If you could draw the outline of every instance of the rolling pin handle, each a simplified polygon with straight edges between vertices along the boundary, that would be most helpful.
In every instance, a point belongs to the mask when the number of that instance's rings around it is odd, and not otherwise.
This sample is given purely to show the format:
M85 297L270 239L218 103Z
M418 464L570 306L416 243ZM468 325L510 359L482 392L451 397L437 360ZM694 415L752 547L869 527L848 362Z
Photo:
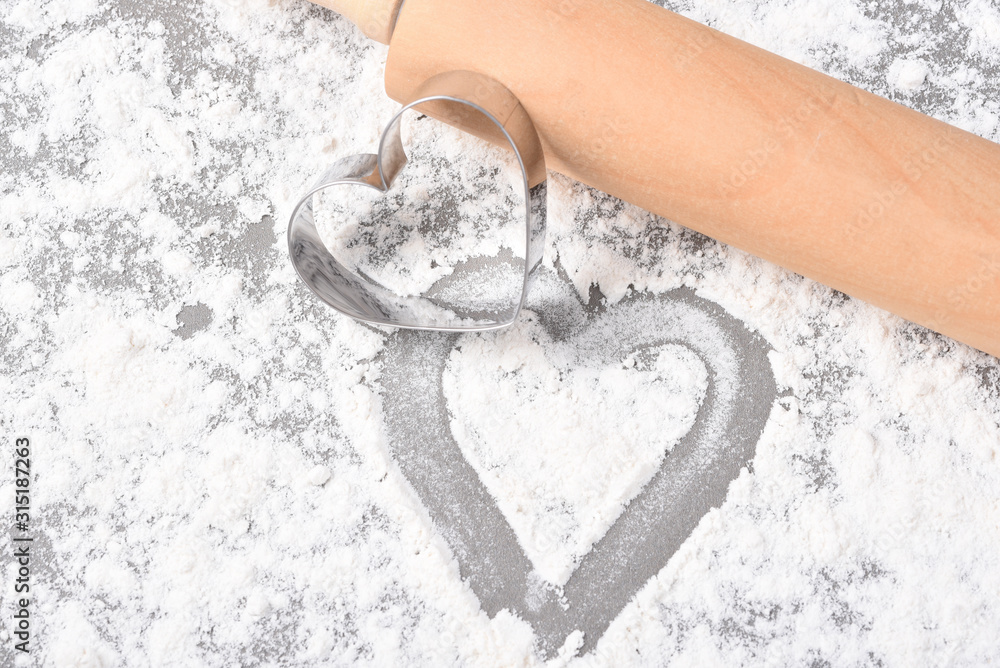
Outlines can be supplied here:
M358 26L366 36L384 44L389 44L403 0L312 0L314 3L332 10L350 20Z

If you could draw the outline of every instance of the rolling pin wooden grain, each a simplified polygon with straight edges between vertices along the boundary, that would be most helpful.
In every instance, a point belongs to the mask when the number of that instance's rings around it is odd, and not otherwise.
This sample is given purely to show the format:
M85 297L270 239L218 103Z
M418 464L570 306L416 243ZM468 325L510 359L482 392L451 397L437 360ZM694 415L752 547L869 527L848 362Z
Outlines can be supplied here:
M1000 146L640 0L405 0L323 0L315 0L357 21L367 34L390 44L386 73L386 92L396 100L407 100L429 77L455 69L488 74L514 92L534 121L551 169L989 353L1000 357Z

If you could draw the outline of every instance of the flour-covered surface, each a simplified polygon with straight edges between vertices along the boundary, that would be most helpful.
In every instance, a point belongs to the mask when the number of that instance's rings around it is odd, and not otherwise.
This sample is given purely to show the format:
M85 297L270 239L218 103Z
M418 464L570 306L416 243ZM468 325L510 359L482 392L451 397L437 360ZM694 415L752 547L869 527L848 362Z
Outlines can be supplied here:
M0 437L11 454L15 437L31 437L31 653L15 651L13 528L0 560L0 663L53 666L535 665L533 628L513 614L487 615L462 579L450 549L388 453L381 415L381 352L390 338L319 307L288 266L283 231L295 199L337 157L371 151L396 106L381 93L385 52L344 21L301 0L9 0L0 7L0 360ZM982 666L1000 654L1000 361L555 175L550 185L548 265L556 263L586 303L596 285L611 305L635 290L661 292L687 285L764 336L783 392L747 469L666 565L619 614L590 654L572 658L583 639L572 636L553 665ZM1000 9L993 2L781 0L670 3L690 17L994 140L1000 139ZM528 416L517 429L542 429L557 441L523 450L515 471L570 473L553 489L564 498L589 499L591 477L560 445L567 431L584 444L605 434L603 395L625 379L615 369L589 370L552 341L494 335L468 338L455 352L446 381L464 404L452 417L474 425L529 398L505 372L512 356L537 383L541 408L567 395L597 403L575 423ZM638 411L628 427L640 482L653 443L665 453L686 411L665 418ZM489 363L496 402L478 406L485 388L468 387L469 365ZM499 478L487 484L500 506L540 499ZM13 454L0 481L5 523L13 525ZM690 359L694 382L675 384L679 397L696 402L704 388ZM567 539L575 547L596 539L593 529ZM452 134L440 134L442 155L455 151ZM435 184L430 167L415 176ZM524 513L546 520L539 506Z

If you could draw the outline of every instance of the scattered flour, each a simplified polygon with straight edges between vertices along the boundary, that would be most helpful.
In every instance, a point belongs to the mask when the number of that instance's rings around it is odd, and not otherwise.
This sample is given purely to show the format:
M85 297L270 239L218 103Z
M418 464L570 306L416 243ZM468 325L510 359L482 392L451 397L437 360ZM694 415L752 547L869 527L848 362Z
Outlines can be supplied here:
M929 71L928 66L924 63L919 61L905 60L897 60L889 68L890 76L894 76L896 88L905 91L913 91L918 89L923 85L927 78Z
M0 298L1 438L29 435L33 443L34 659L45 666L180 665L536 665L531 627L508 613L489 618L462 579L448 547L386 452L381 417L379 354L392 334L350 323L318 305L295 278L284 249L284 225L297 196L333 158L371 151L396 106L381 93L385 51L332 14L298 0L10 0L0 11ZM634 289L658 292L688 285L765 336L782 396L762 437L754 462L663 569L622 612L590 655L571 658L584 639L572 636L552 665L987 665L1000 653L1000 362L556 175L551 180L548 262L558 261L585 302L593 284L613 303ZM503 341L465 337L444 378L450 392L502 392L502 407L524 406L510 433L549 433L505 467L491 468L501 433L480 424L479 401L452 401L455 429L469 432L463 444L548 578L558 581L681 434L704 388L704 368L669 348L654 372L591 368L574 358L575 350L523 327ZM752 3L679 1L667 4L702 22L996 140L1000 113L1000 11L993 2L759 0ZM628 471L591 477L589 467L605 460L609 422L653 387L671 419L636 418ZM555 519L576 532L551 550L532 543L531 524ZM576 470L560 430L595 448L595 460ZM571 397L595 407L553 421L540 413ZM474 388L468 377L487 355L517 361L495 369ZM459 153L462 145L422 127L421 146ZM13 561L2 559L0 605L12 607ZM567 466L573 475L538 492L525 483ZM180 337L178 316L191 307L212 315ZM0 665L16 665L9 625L0 626ZM431 163L412 172L415 182L436 183ZM0 498L13 499L13 479L0 478ZM539 510L547 500L561 504L561 514ZM524 503L522 525L510 505Z

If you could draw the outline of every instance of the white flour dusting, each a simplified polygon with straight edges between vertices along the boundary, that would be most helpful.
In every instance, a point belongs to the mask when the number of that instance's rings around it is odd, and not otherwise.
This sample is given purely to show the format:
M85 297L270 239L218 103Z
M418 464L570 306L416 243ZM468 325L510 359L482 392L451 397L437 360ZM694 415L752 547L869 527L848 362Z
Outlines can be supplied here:
M386 52L330 13L296 0L12 0L0 6L0 360L0 439L29 435L33 443L34 663L47 666L536 665L532 629L511 613L489 618L462 579L447 544L387 454L381 419L379 355L390 335L348 321L317 305L287 263L283 231L294 200L330 161L372 149L396 106L383 95L381 77ZM752 463L664 568L617 617L592 654L571 660L575 636L552 665L981 666L1000 655L1000 361L555 175L550 181L548 264L557 259L585 302L595 284L612 304L634 289L660 292L687 285L758 330L774 349L771 360L783 391ZM680 435L704 391L704 366L668 348L652 372L589 368L570 344L553 343L524 324L507 338L467 337L454 353L445 380L462 444L546 577L558 582ZM667 3L697 20L993 139L1000 139L1000 11L994 2L758 0L748 3L714 1ZM501 394L496 406L521 412L508 433L545 435L498 469L497 425L480 424L485 393ZM596 474L617 416L631 414L628 470ZM2 607L13 609L14 561L0 558ZM460 144L421 126L423 148L459 153ZM17 662L7 619L0 627L0 665ZM634 413L630 406L653 391L668 416ZM548 521L567 537L546 548L532 528ZM566 435L595 449L595 461L574 459ZM432 163L413 172L414 183L436 183ZM572 397L596 408L574 412L556 406ZM15 498L11 473L0 478L0 498ZM416 286L431 267L412 267Z

